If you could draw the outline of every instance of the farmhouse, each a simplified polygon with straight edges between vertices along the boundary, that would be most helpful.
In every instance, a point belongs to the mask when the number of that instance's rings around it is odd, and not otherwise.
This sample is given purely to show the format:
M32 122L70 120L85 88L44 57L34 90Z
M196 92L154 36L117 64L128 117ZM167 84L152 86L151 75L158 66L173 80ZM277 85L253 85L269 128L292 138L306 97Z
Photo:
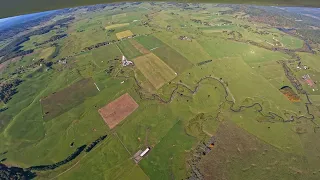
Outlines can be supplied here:
M310 77L309 74L305 74L307 75L303 75L302 78L303 79L305 80L307 84L311 87L314 86L314 82L313 81Z
M124 67L129 65L133 65L133 62L128 60L127 60L125 56L122 56L122 64Z

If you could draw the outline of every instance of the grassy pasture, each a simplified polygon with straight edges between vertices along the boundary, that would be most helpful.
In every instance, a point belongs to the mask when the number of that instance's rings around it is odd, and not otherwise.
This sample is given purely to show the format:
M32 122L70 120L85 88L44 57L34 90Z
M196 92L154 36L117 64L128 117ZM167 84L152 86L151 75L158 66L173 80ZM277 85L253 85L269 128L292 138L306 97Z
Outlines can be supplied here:
M131 23L124 23L120 24L114 24L106 26L105 29L108 30L121 27L127 26Z
M120 14L112 15L112 19L114 20L118 18L122 18L127 16L127 14L126 13L122 13Z
M45 41L50 39L53 36L57 34L57 30L51 30L50 32L40 35L35 35L30 37L30 40L27 41L22 44L23 47L22 48L23 50L34 49L38 47L34 45L36 44L34 43L41 43Z
M140 53L145 54L151 53L150 52L150 51L142 46L142 45L133 39L129 39L129 41L136 49L140 51Z
M243 129L271 145L278 148L285 152L301 155L305 153L300 141L299 134L294 131L294 127L299 123L286 124L281 122L275 123L261 123L257 121L266 119L261 116L256 114L254 109L249 109L239 113L226 113L226 119L230 119ZM278 134L280 136L274 137L274 133Z
M270 61L285 60L290 58L291 57L287 55L280 52L275 52L271 51L251 45L247 45L249 44L235 42L218 38L210 39L200 38L199 42L204 48L207 52L213 58L218 58L237 57L241 56L246 63L253 63Z
M123 32L116 33L116 35L119 40L133 35L133 33L129 30L125 30L127 31L121 31Z
M124 40L122 41L117 44L123 55L127 57L129 60L137 57L143 55L129 42L131 41L126 40Z
M297 49L302 47L304 43L304 41L295 37L291 36L285 34L285 35L278 37L277 38L283 45L285 48L292 49Z
M192 146L196 139L190 136L185 133L183 123L179 121L176 125L174 125L166 135L151 151L146 158L143 159L140 164L141 167L150 178L151 179L170 179L170 177L174 177L176 179L185 179L187 174L185 166L187 166L185 161L187 153L186 153Z
M302 63L310 67L318 72L320 72L320 56L318 55L311 54L307 53L298 53L298 54L301 58Z
M175 71L179 74L183 72L187 69L191 68L194 65L183 56L168 46L166 45L164 45L152 51L156 55L167 64Z
M151 35L147 35L149 36L139 36L136 38L135 39L146 48L149 50L150 50L161 47L165 44L164 43L160 41L160 40L155 37Z
M158 57L151 53L133 59L134 62L137 67L143 74L152 84L156 89L158 89L168 82L175 78L176 75L174 71Z
M206 52L200 44L194 38L191 42L189 41L178 40L179 35L171 33L157 33L159 34L155 34L155 37L159 39L166 44L188 59L191 62L195 64L196 63L207 60L211 59L210 55Z
M62 114L70 109L75 106L83 102L86 97L94 96L98 91L96 88L92 79L84 79L62 90L42 99L41 103L43 110L43 116L44 120L48 120L58 116Z
M281 64L280 64L275 61L266 61L266 62L248 63L251 68L257 73L264 77L266 79L275 87L279 89L284 86L289 85L291 84L289 80L287 78L285 74Z
M51 54L55 51L55 47L49 47L44 49L40 52L39 57L40 58L46 59L51 56Z
M96 49L95 49L89 52L75 57L74 60L80 66L81 66L83 62L84 66L86 63L91 62L93 63L98 70L94 71L97 72L102 71L111 66L111 65L116 66L116 64L120 64L120 61L122 54L116 44L113 44ZM117 58L120 60L115 60L115 58Z
M308 164L303 156L292 154L286 151L281 150L264 142L232 123L233 122L224 121L219 127L216 134L217 140L213 149L210 153L202 157L200 164L200 170L203 174L205 179L253 179L268 179L271 177L275 179L283 179L287 180L294 179L307 179L315 177L308 169ZM297 172L303 172L301 174Z
M85 157L83 157L77 166L70 171L67 172L60 177L62 179L89 179L94 176L96 180L97 179L108 179L115 180L121 178L121 176L129 172L135 167L134 162L130 159L130 155L125 149L115 135L110 135L100 146L95 148L92 153L88 153ZM96 155L99 154L99 156Z

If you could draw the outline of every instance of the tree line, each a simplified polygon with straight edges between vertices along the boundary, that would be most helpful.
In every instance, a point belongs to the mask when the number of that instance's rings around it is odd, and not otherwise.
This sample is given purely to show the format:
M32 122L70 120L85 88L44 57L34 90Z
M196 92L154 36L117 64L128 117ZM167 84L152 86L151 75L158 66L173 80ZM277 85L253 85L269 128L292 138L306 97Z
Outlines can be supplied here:
M23 180L32 179L37 176L36 175L36 174L28 170L24 170L23 168L17 167L11 166L13 167L9 167L4 164L0 163L0 179L15 180Z
M106 135L102 136L101 136L90 144L85 151L88 152L89 152L98 144L108 136Z
M7 83L3 83L0 87L0 100L6 104L12 97L12 96L18 92L17 89L17 87L20 83L21 85L22 80L20 79L16 79L11 82Z
M79 146L81 147L77 148L75 152L70 155L65 159L59 162L53 164L47 165L32 166L26 169L27 170L32 170L41 171L52 170L57 168L73 160L78 156L85 150L85 152L90 152L93 148L107 137L107 135L102 135L104 136L101 136L97 139L87 146L88 145Z
M71 161L81 154L81 153L86 147L86 145L83 145L76 149L76 151L70 155L64 160L53 164L47 165L32 166L26 169L27 170L32 170L41 171L52 170L57 168Z
M50 39L40 43L37 43L34 45L38 46L43 45L48 43L53 42L57 40L61 39L67 36L67 34L57 34L59 35L55 35L50 38Z

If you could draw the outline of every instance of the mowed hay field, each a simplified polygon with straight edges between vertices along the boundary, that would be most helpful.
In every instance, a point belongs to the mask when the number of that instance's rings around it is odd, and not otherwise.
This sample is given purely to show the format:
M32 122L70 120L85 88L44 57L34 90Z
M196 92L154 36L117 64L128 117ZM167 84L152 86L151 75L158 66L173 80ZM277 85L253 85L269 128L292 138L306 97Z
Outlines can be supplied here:
M119 48L125 57L126 56L130 61L130 59L143 55L127 40L124 40L120 42L119 41L118 46Z
M42 99L41 98L41 103L43 110L43 116L44 120L48 120L58 116L69 110L77 105L78 105L84 101L86 97L95 96L98 92L98 91L95 86L93 80L90 78L86 79L83 79L62 90Z
M127 26L130 24L128 23L122 23L120 24L114 24L106 26L105 29L108 30L121 27Z
M133 35L133 33L129 30L125 30L127 31L121 31L123 32L116 33L116 35L119 40Z
M139 49L139 53L140 52L143 54L147 54L151 52L147 49L145 48L143 48L145 47L133 39L129 39L129 41L138 51Z
M133 60L136 66L151 83L156 89L158 89L164 85L166 83L170 81L176 77L176 73L166 64L158 57L152 53L147 54L134 59Z

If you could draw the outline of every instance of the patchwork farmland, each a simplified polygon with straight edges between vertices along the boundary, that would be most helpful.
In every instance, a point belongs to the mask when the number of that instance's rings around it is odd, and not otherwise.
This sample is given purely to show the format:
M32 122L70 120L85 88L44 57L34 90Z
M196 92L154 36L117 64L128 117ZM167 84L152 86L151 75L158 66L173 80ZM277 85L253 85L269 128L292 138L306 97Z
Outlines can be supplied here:
M30 179L106 179L110 180L153 179L246 179L320 180L319 165L320 92L317 86L320 80L319 49L319 38L316 33L320 25L317 19L294 12L287 8L220 4L213 5L197 3L126 2L119 4L89 6L59 10L39 20L39 24L21 22L22 27L29 28L0 41L0 110L0 178L13 174L13 178ZM9 29L1 37L8 35Z

